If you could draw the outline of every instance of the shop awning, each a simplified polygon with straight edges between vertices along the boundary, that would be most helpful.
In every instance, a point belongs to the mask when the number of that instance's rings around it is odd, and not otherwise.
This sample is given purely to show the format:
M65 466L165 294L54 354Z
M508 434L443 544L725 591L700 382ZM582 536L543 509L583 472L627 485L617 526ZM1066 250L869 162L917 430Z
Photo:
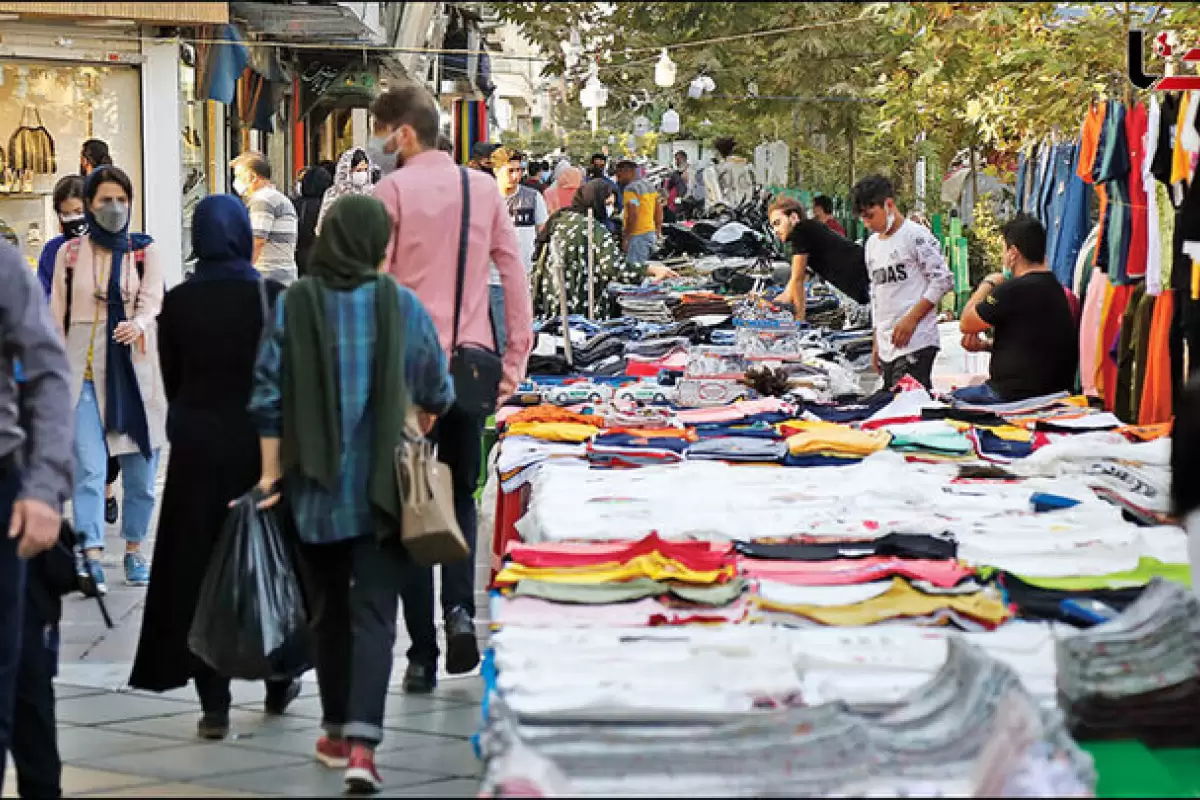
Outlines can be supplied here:
M223 24L228 22L228 4L224 2L64 2L57 3L36 2L0 2L0 14L19 14L22 19L45 19L84 20L88 21L100 19L127 20L132 22L171 25L204 24Z
M321 5L285 4L262 2L231 2L229 6L233 16L244 21L252 28L261 33L268 39L294 43L311 42L356 42L368 44L377 43L372 30L350 10L340 5Z

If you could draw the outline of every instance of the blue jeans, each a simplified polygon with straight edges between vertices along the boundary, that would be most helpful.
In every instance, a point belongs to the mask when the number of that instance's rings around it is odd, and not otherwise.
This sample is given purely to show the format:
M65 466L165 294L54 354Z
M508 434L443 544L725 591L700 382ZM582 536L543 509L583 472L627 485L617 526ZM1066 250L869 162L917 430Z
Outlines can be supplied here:
M17 539L10 539L7 535L13 506L20 484L20 476L13 465L6 467L0 458L0 794L3 794L3 784L7 755L12 739L13 713L23 631L26 564L17 555Z
M489 284L489 309L491 322L495 340L497 354L504 356L506 341L506 333L504 294L503 285Z
M644 264L649 261L657 240L657 235L654 231L643 234L632 236L629 241L627 256L627 261L631 264Z
M987 382L977 386L963 387L954 391L952 395L955 400L974 405L988 405L1002 402L1002 399Z
M86 550L103 549L105 544L105 529L104 510L108 452L94 384L85 380L76 409L74 454L75 458L75 486L72 498L74 522L82 547ZM122 525L121 536L129 544L139 544L147 536L155 501L155 483L159 452L155 450L149 460L138 453L119 455L123 492Z

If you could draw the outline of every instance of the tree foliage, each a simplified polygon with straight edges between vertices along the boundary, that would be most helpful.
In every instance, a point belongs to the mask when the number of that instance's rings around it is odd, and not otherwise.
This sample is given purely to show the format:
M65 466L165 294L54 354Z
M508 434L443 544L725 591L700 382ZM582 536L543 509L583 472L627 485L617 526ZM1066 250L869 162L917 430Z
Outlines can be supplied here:
M1088 102L1097 96L1122 96L1126 89L1126 32L1130 26L1176 30L1184 48L1200 42L1200 3L942 3L781 3L659 2L575 3L514 2L494 4L502 17L515 23L550 56L549 74L566 76L576 92L594 61L609 92L609 104L601 113L604 127L628 131L639 113L656 123L670 103L681 113L681 137L710 139L734 134L746 154L761 140L781 138L790 145L796 175L804 187L845 195L851 177L877 170L891 173L906 194L918 154L930 158L931 198L945 168L957 154L974 145L984 154L1011 153L1025 138L1054 132L1074 136ZM654 86L653 73L659 47L667 47L678 68L676 86L665 90ZM687 99L689 81L702 72L714 78L717 91L699 100ZM576 70L568 70L561 44L575 30L585 51ZM775 35L680 47L692 42L786 28L799 28ZM631 94L650 100L634 111L630 106Z

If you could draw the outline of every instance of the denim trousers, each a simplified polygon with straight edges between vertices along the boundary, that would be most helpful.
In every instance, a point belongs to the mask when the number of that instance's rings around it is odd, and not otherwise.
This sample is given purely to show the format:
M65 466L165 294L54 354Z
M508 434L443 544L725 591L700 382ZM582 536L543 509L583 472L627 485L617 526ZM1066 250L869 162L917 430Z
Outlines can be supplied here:
M310 578L309 594L311 625L316 641L316 671L322 707L322 727L330 737L352 739L375 747L384 739L383 726L397 632L398 599L413 570L430 572L411 563L398 540L378 543L372 535L328 544L303 544L303 551ZM425 626L419 633L432 639L435 635L432 614L421 620L412 619L410 606L403 608L410 631L417 624ZM409 650L409 660L416 658L414 650Z
M497 353L502 356L504 355L507 334L505 316L504 291L502 285L492 284L489 287L489 309L490 319L495 339Z
M0 458L0 529L3 533L0 537L0 794L2 794L7 754L12 741L14 705L23 635L26 593L26 563L17 556L17 540L7 537L13 507L20 484L20 475L10 459Z
M75 485L72 498L74 522L82 547L86 550L105 548L105 522L104 518L105 486L109 457L94 384L85 380L76 409L74 454L75 460ZM148 459L137 453L119 455L123 500L121 537L130 544L138 544L147 537L155 501L155 483L159 453L156 449Z
M962 387L952 393L953 398L958 401L975 405L988 405L998 403L1003 400L987 382L976 386Z
M627 255L627 259L630 264L646 264L650 259L657 240L657 234L652 231L647 233L630 237Z

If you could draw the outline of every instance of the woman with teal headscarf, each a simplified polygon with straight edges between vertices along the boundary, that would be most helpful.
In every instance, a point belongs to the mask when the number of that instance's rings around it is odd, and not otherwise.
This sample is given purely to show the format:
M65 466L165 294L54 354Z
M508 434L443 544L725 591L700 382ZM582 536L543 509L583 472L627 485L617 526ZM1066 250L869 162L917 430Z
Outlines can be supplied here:
M383 735L383 716L395 640L399 587L418 567L409 560L399 540L400 503L394 471L394 452L401 440L407 408L415 404L427 431L454 400L453 386L433 322L415 295L381 271L393 225L381 202L366 195L348 195L336 201L325 218L313 252L309 274L288 289L276 314L275 329L260 353L251 408L262 438L263 472L258 488L267 496L266 507L285 497L311 571L317 672L326 734L317 741L316 758L329 767L344 768L350 790L377 790L381 783L372 755Z

